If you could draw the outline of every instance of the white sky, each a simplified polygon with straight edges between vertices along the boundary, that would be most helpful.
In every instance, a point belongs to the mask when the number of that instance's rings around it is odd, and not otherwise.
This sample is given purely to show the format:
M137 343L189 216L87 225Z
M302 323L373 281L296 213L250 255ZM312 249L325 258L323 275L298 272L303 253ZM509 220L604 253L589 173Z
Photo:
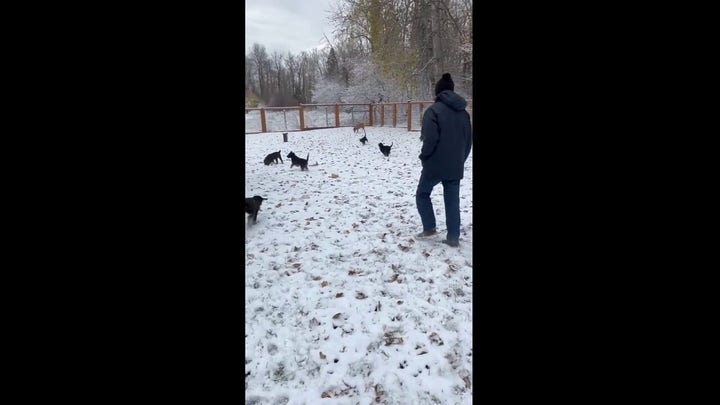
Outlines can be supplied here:
M332 38L333 26L326 20L329 16L328 10L338 2L336 0L245 0L245 54L247 55L252 47L253 43L264 45L268 54L272 54L276 50L285 55L288 51L296 55L303 51L308 51L320 45L324 41L323 32L328 38Z

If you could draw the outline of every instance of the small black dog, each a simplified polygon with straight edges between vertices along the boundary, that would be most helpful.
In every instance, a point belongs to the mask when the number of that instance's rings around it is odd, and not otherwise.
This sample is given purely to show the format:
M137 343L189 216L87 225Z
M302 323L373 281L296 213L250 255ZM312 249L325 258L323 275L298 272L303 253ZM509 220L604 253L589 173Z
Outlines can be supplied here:
M264 160L264 165L268 165L274 162L276 165L278 160L279 159L281 163L284 163L280 155L281 151L279 150L278 152L274 152L266 156Z
M392 147L394 143L389 146L383 145L383 143L379 143L379 147L381 152L388 158Z
M266 199L256 195L251 198L245 198L245 213L250 214L248 218L252 217L253 223L257 223L257 215L259 210L262 203Z
M364 146L367 141L368 141L366 135L362 138L360 138L360 142L364 143L363 144Z
M301 170L308 170L308 166L309 152L306 159L304 159L297 157L292 151L286 156L291 159L291 168L294 166L300 166Z

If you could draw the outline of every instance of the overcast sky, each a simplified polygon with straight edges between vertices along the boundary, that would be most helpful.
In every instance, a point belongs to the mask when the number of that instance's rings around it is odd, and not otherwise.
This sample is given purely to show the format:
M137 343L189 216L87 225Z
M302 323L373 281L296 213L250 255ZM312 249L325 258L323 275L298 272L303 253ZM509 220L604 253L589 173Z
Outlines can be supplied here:
M305 50L309 50L320 45L323 40L323 32L332 39L333 26L327 21L329 14L330 4L336 4L338 0L245 0L245 55L249 53L252 48L253 43L264 45L269 56L276 50L285 55L288 51L296 55Z

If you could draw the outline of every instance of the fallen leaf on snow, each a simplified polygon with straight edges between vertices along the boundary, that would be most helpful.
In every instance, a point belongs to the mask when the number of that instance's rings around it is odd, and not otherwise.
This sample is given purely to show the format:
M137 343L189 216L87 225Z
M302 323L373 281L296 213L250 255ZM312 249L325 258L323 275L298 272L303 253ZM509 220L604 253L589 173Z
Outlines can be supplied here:
M438 346L441 346L445 344L436 332L434 332L429 336L430 342Z

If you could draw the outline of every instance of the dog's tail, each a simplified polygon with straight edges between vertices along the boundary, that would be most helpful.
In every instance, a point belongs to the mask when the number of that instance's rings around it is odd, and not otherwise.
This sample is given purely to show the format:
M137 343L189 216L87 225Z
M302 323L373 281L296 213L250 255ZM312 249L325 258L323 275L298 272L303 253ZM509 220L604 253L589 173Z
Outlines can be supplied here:
M394 142L389 146L391 148L393 146Z
M309 159L309 152L306 158L306 161L310 160Z

